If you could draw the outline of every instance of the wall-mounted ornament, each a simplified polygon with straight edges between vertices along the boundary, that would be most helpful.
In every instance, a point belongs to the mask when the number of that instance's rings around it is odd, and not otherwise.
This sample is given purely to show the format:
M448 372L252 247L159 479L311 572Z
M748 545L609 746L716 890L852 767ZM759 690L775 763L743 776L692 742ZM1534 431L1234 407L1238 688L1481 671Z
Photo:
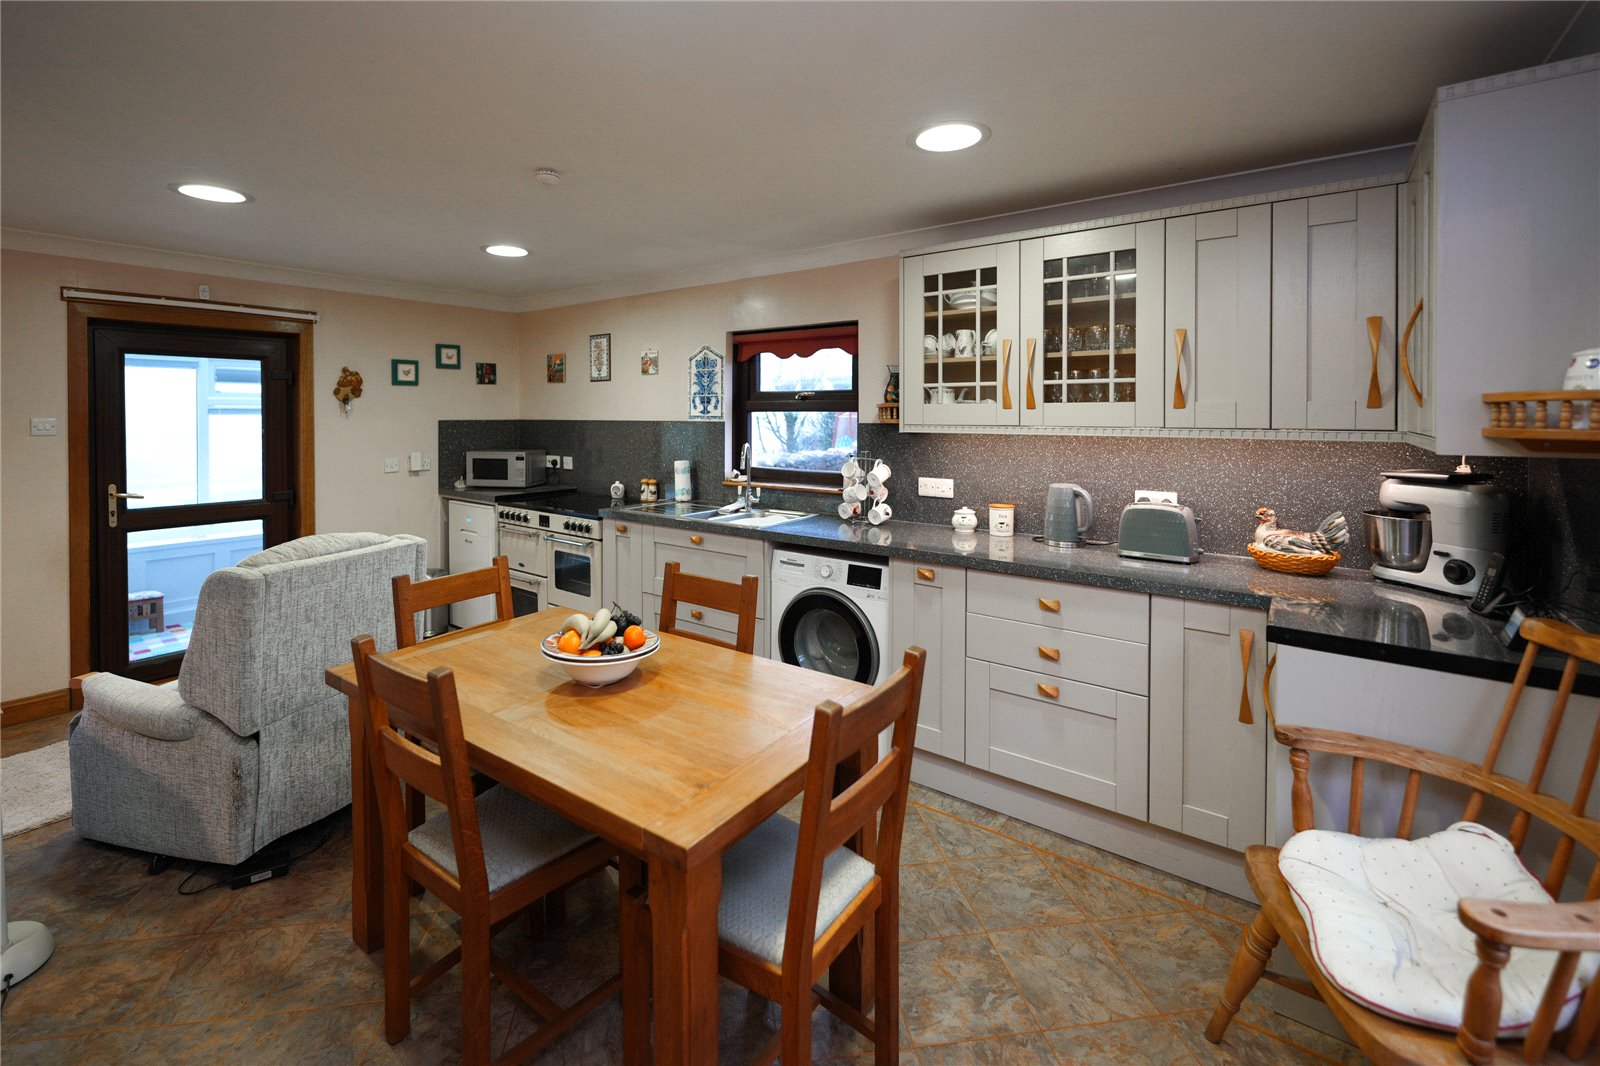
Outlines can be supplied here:
M703 346L690 357L688 382L689 394L689 419L696 421L721 421L723 417L724 389L724 357L710 346Z
M447 369L459 369L461 365L461 346L457 344L435 344L436 368Z
M547 358L547 383L564 383L566 379L566 353L548 353Z
M332 393L341 405L341 413L348 418L350 414L353 399L361 397L363 381L361 374L344 365Z
M659 353L657 349L647 348L641 354L641 374L651 376L659 374Z
M476 363L476 383L480 385L495 385L497 381L497 363Z
M392 375L392 386L419 386L419 360L411 360L395 359L391 361Z
M589 341L590 381L609 381L611 377L611 334L606 334L590 335Z

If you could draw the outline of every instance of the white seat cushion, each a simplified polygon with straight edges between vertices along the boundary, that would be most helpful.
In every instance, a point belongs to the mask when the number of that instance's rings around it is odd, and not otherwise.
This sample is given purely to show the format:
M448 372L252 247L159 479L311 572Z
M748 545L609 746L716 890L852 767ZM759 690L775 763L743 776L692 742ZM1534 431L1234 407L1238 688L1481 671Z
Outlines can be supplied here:
M770 817L730 848L724 855L722 893L719 906L719 936L728 943L781 966L800 826L781 814ZM825 858L815 932L824 932L876 875L872 864L845 847Z
M1463 821L1421 840L1367 839L1337 832L1313 830L1295 834L1280 851L1279 866L1311 935L1311 944L1320 969L1342 992L1374 1011L1395 1019L1454 1032L1460 1026L1467 982L1477 964L1476 937L1458 920L1457 905L1461 898L1491 898L1517 902L1551 902L1551 897L1522 864L1507 839L1480 824ZM1518 948L1502 972L1501 1036L1519 1035L1535 1014L1556 958L1555 952ZM1566 1025L1599 961L1592 953L1582 960L1557 1027Z
M490 893L496 891L535 870L550 863L596 838L546 807L498 784L475 798ZM448 812L440 811L409 833L410 843L453 875L459 877Z

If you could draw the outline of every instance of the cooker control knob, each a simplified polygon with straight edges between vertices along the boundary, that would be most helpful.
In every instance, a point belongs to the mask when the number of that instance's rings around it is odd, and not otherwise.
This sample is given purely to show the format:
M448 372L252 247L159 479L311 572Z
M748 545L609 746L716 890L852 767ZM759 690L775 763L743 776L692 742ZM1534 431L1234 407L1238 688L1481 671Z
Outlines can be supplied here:
M829 564L819 564L817 573L819 577L825 580L830 579L833 574L833 567Z
M1457 585L1464 585L1471 581L1476 575L1476 570L1471 564L1459 559L1452 559L1444 564L1443 575L1448 582Z
M586 522L581 524L581 531L586 534L592 534L592 525Z

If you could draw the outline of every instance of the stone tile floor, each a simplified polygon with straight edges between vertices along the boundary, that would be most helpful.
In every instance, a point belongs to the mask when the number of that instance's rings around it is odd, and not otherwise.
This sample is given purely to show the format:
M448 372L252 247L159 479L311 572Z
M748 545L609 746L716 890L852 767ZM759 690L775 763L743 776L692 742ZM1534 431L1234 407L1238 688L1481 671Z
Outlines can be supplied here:
M1201 1036L1250 906L1241 901L915 785L903 848L902 1063L926 1066L972 1063L1340 1063L1365 1061L1349 1045L1249 1003L1219 1048ZM283 877L236 892L221 888L186 897L176 892L191 864L148 877L140 855L78 840L67 821L9 838L4 850L11 917L44 921L56 936L56 954L39 973L11 991L0 1020L0 1053L8 1066L36 1063L439 1063L459 1061L457 986L449 975L417 998L410 1037L393 1047L381 1037L381 954L362 955L348 938L350 836L347 817L335 816L329 841ZM614 890L603 874L572 890L566 924L534 935L515 922L497 936L496 949L559 1001L573 1002L616 967ZM777 1008L723 982L721 1049L723 1061L746 1062L778 1024ZM579 1064L620 1062L619 1008L614 998L534 1061ZM871 1062L871 1044L820 1009L812 1019L817 1062ZM412 949L419 958L436 958L454 945L453 916L424 897L416 902ZM496 1053L526 1035L535 1020L519 1001L497 986L493 1028Z

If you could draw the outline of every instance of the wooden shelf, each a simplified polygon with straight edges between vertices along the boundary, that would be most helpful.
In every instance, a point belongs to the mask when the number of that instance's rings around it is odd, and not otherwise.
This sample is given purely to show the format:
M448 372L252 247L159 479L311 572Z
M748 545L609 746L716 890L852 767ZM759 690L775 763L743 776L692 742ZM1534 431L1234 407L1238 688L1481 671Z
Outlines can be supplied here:
M1600 452L1600 390L1552 390L1548 391L1517 391L1482 394L1483 402L1489 406L1491 425L1482 430L1483 437L1512 441L1531 451ZM1572 428L1574 420L1587 421L1591 429Z
M1510 440L1530 451L1600 452L1600 430L1509 428L1487 427L1481 431L1485 438Z

